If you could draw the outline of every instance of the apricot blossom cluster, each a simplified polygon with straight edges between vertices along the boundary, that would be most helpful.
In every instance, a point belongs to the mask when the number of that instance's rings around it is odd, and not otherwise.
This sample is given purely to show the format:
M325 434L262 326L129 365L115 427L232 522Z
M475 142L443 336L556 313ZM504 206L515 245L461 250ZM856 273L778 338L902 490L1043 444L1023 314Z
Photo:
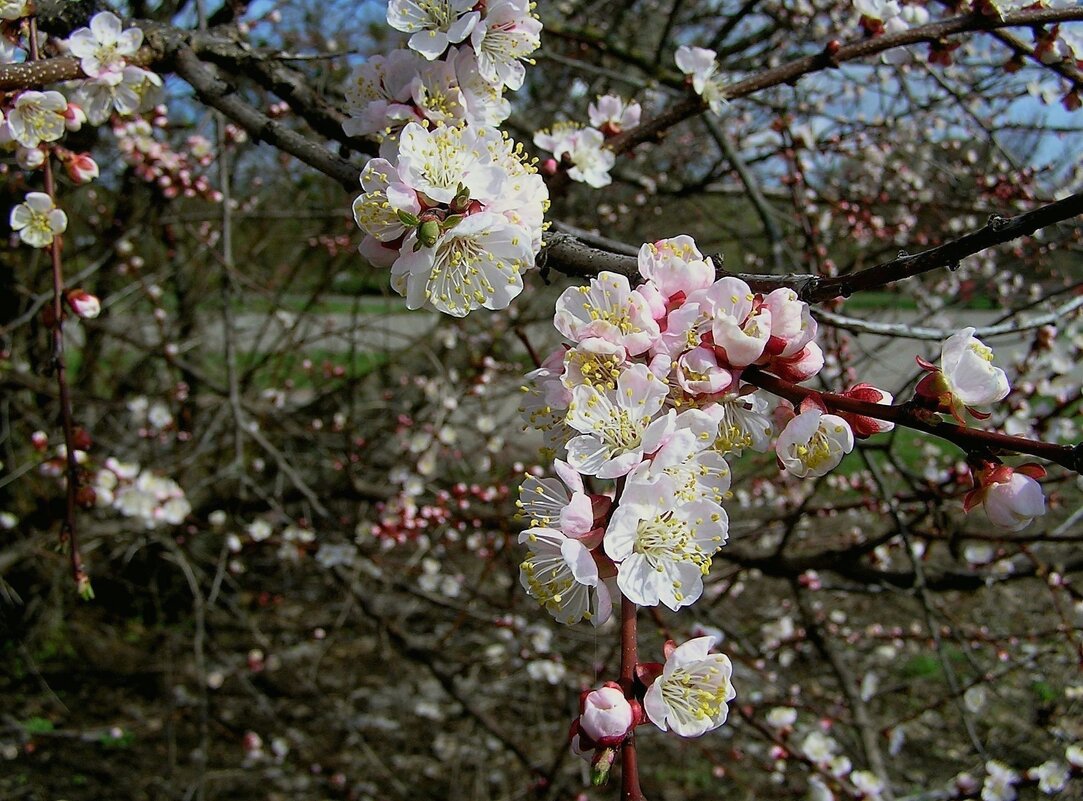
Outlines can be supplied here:
M362 194L352 204L356 223L367 234L359 250L374 266L391 267L391 287L407 298L408 308L429 307L460 318L476 308L503 309L523 290L522 274L531 268L541 247L543 216L548 204L548 189L519 146L495 129L511 112L502 90L520 88L526 73L522 63L538 46L541 26L524 0L499 0L482 5L479 11L466 2L425 3L397 0L388 5L387 20L392 27L410 34L409 49L369 60L359 71L348 95L350 117L343 126L347 134L372 136L381 142L380 157L370 160L361 175Z
M559 480L528 476L521 488L519 505L530 526L519 536L528 552L521 566L521 583L560 623L605 622L617 593L638 605L682 609L699 599L714 556L728 538L729 460L748 450L768 451L776 433L770 401L740 377L752 365L790 380L808 380L823 367L823 355L814 340L817 328L807 306L789 288L757 295L739 277L716 278L714 265L687 235L643 245L637 257L643 283L633 289L625 276L604 271L588 285L568 288L556 302L555 327L572 343L559 348L530 376L522 409L532 427L542 433ZM711 637L668 648L666 666L640 672L643 713L599 712L611 693L587 696L576 731L578 749L591 748L597 765L610 745L612 720L630 720L622 735L644 719L683 736L697 736L722 724L733 693L728 658L710 653ZM777 441L780 466L797 476L824 475L852 448L854 436L848 420L811 407L796 414L783 403L781 417L790 417ZM589 492L583 477L618 480L612 492Z

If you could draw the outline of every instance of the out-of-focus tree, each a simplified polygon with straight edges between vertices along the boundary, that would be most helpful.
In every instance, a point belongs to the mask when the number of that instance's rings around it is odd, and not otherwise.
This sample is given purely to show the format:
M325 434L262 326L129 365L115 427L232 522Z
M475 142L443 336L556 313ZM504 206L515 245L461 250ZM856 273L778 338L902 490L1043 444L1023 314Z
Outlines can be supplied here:
M1017 793L1077 793L1083 773L1080 424L1083 9L1072 3L717 0L489 2L71 2L0 0L0 145L7 244L0 252L0 595L3 643L0 795L24 797L558 798L617 794L581 788L614 761L623 798L1015 798ZM633 567L649 549L644 530L689 520L720 506L729 522L691 560L705 572L674 590ZM569 399L612 407L616 375L649 415L624 406L623 424L685 420L647 444L613 440ZM673 456L702 419L712 413L711 447ZM692 500L678 480L693 460L713 496ZM578 601L553 590L559 570Z

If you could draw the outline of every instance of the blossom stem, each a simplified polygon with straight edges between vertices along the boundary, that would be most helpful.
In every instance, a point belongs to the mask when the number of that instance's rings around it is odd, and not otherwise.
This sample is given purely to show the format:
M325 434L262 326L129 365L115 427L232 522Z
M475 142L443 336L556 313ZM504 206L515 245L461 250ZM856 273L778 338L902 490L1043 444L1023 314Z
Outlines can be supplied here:
M77 497L80 481L80 469L76 457L75 430L70 391L67 380L63 325L64 282L62 260L62 236L57 232L48 247L50 251L53 288L52 309L53 314L52 337L52 366L56 377L60 410L60 420L64 438L66 483L65 508L59 536L61 544L68 543L72 576L78 591L85 597L93 597L79 548L76 520ZM56 202L56 185L52 165L52 149L48 148L43 166L45 193ZM29 25L30 60L37 61L39 57L36 17L30 17Z
M1083 445L1071 446L1061 445L990 431L985 431L947 422L929 422L907 404L889 405L862 401L835 393L823 392L789 382L766 373L755 367L749 367L743 371L741 378L748 383L791 401L796 407L806 398L812 396L822 400L826 407L833 411L842 411L883 420L934 435L951 442L969 452L986 450L1015 452L1034 456L1060 465L1075 472L1083 472Z
M637 605L621 593L621 650L620 683L629 701L634 698L633 688L637 661ZM637 747L633 728L622 743L621 756L622 763L621 780L621 801L645 801L639 780Z

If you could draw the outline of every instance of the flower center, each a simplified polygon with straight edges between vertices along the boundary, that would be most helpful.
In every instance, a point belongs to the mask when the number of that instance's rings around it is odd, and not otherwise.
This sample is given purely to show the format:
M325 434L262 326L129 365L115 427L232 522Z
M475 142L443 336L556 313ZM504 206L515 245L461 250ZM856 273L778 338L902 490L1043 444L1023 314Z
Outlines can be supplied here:
M987 362L992 363L994 356L992 350L987 346L979 342L974 341L969 347L978 357Z
M672 511L667 511L650 519L640 521L637 527L636 539L632 551L642 555L655 570L663 571L662 562L687 562L697 565L705 576L708 572L712 561L710 555L705 552L695 539L687 521L674 516ZM675 599L682 600L679 583L674 582Z
M698 720L715 718L726 704L729 691L729 683L723 672L717 667L709 662L704 661L675 669L662 685L661 694L668 707L680 718Z
M831 449L829 441L822 429L818 429L808 443L803 445L799 444L794 446L794 452L796 457L809 468L814 469L831 460Z

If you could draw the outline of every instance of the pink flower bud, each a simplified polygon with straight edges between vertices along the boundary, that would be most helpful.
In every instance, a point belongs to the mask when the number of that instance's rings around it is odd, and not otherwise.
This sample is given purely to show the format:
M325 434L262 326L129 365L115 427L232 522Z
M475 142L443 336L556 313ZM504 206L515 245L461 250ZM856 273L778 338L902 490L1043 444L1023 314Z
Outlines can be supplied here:
M821 348L814 342L808 342L801 350L790 356L778 356L771 359L765 369L786 381L797 383L804 381L816 375L824 367L824 357Z
M87 120L86 116L82 109L77 105L69 101L66 109L64 113L66 130L73 132L78 131Z
M865 438L873 434L886 432L895 428L893 423L869 416L840 411L838 415L849 423L855 436L861 438ZM893 398L891 394L872 385L865 383L860 383L851 387L843 393L844 397L869 403L875 403L885 405L892 405Z
M1019 531L1029 525L1035 517L1042 516L1046 512L1045 499L1041 486L1034 478L1044 474L1044 469L1037 465L1024 465L1015 469L1000 464L981 471L980 486L967 496L964 505L968 512L978 502L983 503L990 522L997 527L1012 531Z
M99 167L89 154L83 153L81 154L72 154L72 157L65 162L66 171L71 179L77 184L82 184L87 183L97 178L100 174Z
M582 700L582 710L579 722L579 731L581 742L584 736L599 746L610 746L619 744L635 723L635 713L620 687L611 682L601 688L587 693Z
M81 289L68 290L65 297L69 306L76 315L83 319L91 319L95 318L100 314L101 308L99 299L95 296L88 293Z

